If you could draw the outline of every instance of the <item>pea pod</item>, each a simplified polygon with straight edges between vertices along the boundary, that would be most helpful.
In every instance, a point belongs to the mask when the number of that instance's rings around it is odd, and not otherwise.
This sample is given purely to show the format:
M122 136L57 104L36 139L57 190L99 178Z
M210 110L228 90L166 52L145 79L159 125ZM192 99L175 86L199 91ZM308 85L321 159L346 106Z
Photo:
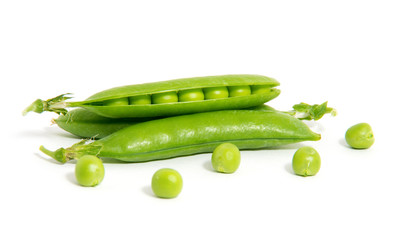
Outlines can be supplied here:
M46 111L55 112L59 114L67 114L67 108L76 107L83 107L99 115L111 118L123 118L146 117L169 116L220 110L247 108L260 105L276 97L280 94L280 90L274 88L280 84L275 79L259 75L223 75L219 76L212 76L180 79L118 87L99 92L82 101L66 101L71 98L66 94L60 95L54 98L47 100L42 100L38 99L23 111L24 115L31 111L39 113Z
M57 118L52 120L52 122L58 125L62 129L79 137L84 138L98 139L103 138L119 130L130 126L136 124L147 121L158 119L157 117L141 118L109 118L98 115L86 109L82 108L78 108L68 112L64 115L61 115ZM274 109L266 105L261 105L250 109L262 111L275 111Z
M84 155L96 155L100 157L112 158L130 162L142 162L202 153L211 152L221 143L230 142L236 145L240 149L256 149L276 147L276 146L310 140L314 141L320 139L320 135L311 131L304 123L288 114L270 111L238 110L227 110L221 111L200 113L171 117L149 121L133 125L118 131L104 138L88 143L84 140L66 149L61 148L53 152L41 146L40 151L63 163L69 160L78 158Z
M157 118L109 118L98 115L86 109L82 108L78 108L73 110L66 113L65 115L61 115L57 118L51 121L56 124L61 128L66 131L75 135L82 138L86 138L97 139L105 137L119 130L138 123L155 119Z

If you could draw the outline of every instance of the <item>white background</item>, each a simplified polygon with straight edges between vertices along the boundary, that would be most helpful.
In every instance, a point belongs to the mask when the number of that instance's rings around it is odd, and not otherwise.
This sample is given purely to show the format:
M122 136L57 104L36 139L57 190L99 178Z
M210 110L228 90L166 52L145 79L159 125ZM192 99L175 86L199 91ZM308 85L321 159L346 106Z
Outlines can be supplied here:
M255 239L402 239L403 207L402 186L403 180L401 90L403 75L403 8L400 1L358 1L354 0L324 1L208 1L9 1L0 2L0 50L1 110L0 217L0 239L229 239L234 237ZM338 110L338 117L327 116L316 123L308 123L314 131L322 133L322 140L292 145L275 150L243 151L241 167L232 175L216 174L209 165L210 154L137 164L105 164L106 174L103 182L95 188L86 188L76 185L73 163L61 165L40 153L38 147L42 144L51 149L70 146L79 140L49 123L56 115L52 113L21 115L21 111L36 98L46 99L67 92L75 93L75 100L82 100L98 91L122 85L189 77L238 73L261 74L276 78L281 84L282 94L269 104L277 109L288 110L298 102L319 103L326 101ZM155 198L150 189L151 176L158 168L169 167L179 170L184 180L183 192L175 199L167 200ZM322 167L317 176L305 178L294 175L290 167L292 156L297 148L304 145L316 147L322 158ZM348 148L343 139L346 128L361 121L372 124L376 141L371 149L358 151Z

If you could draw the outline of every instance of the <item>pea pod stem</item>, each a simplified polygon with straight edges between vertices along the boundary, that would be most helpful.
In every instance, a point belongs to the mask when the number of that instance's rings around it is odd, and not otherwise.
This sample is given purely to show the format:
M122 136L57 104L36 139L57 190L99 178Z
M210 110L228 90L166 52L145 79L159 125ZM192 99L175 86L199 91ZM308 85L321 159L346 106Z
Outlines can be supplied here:
M70 107L68 102L65 101L71 98L69 93L66 94L62 94L50 99L46 100L37 99L22 112L23 116L24 116L29 112L33 111L31 112L41 113L47 111L54 112L58 114L66 114L67 112L67 107Z
M60 162L61 163L65 163L66 161L65 154L65 150L62 148L57 149L56 151L52 151L47 149L43 146L41 145L39 149L42 152L52 158Z
M76 159L78 157L76 156L90 155L94 155L94 156L98 155L101 149L99 145L93 144L86 144L90 140L82 140L68 148L64 149L65 148L60 148L54 151L49 150L44 147L45 146L40 146L39 150L50 157L60 162L60 163L64 163L72 159Z
M315 104L311 105L306 103L302 103L296 104L293 106L293 110L289 111L281 111L283 112L291 115L301 120L314 120L316 121L320 119L326 114L331 114L331 116L335 116L337 115L337 111L333 108L327 107L327 101L321 104Z

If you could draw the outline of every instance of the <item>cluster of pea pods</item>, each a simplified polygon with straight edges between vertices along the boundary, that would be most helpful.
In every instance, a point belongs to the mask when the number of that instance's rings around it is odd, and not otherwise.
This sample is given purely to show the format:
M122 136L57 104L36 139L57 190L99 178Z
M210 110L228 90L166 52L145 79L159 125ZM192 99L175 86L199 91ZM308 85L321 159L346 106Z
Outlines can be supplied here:
M239 149L260 149L304 141L317 141L322 137L310 129L304 122L290 114L278 111L264 104L280 95L279 82L272 78L260 75L222 75L179 79L117 87L96 93L83 101L69 101L69 95L63 95L47 100L37 100L24 110L24 114L31 111L39 113L46 111L56 112L61 115L53 121L63 129L85 139L69 147L51 151L41 146L42 151L56 160L62 162L88 155L111 158L129 162L140 162L170 158L201 153L211 152L219 145L227 142L235 144Z

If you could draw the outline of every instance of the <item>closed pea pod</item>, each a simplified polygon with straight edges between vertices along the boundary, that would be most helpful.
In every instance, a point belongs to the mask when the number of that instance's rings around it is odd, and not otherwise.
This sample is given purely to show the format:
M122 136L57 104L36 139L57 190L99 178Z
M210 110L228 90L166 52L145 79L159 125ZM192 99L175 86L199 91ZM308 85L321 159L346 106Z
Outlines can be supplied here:
M130 126L138 123L153 120L157 118L109 118L98 115L86 109L82 108L78 108L68 112L65 115L61 115L57 118L52 120L52 122L58 125L62 129L74 135L82 138L86 138L97 139L105 137L119 130Z
M52 120L52 122L58 125L62 129L70 133L79 137L84 138L99 139L107 136L119 130L130 126L136 124L160 118L160 117L131 118L109 118L98 115L86 109L82 108L77 108L70 111L65 114L66 115L61 115L57 118ZM266 105L262 105L257 107L249 108L250 110L263 111L276 111L276 110Z
M66 131L71 133L79 137L86 138L97 139L105 137L119 130L130 126L136 124L147 121L158 119L163 117L128 118L109 118L98 115L86 109L82 108L77 108L70 111L65 114L66 115L61 115L57 118L52 120L52 122L57 124L61 128ZM294 111L279 111L267 105L261 105L249 108L249 110L262 111L281 112L289 114L296 117ZM301 119L306 120L306 115L303 115ZM320 115L315 117L320 118Z
M60 95L56 97L45 101L38 99L24 110L23 114L33 111L39 113L45 111L51 111L64 114L67 112L66 108L77 107L83 107L99 115L112 118L146 117L165 116L169 116L201 112L222 110L247 108L260 105L278 96L281 92L276 88L279 84L275 79L259 75L223 75L221 76L212 76L180 79L150 83L131 85L113 88L95 94L83 101L66 101L70 98L66 95ZM231 95L227 90L237 86L248 86L251 90L251 94L247 95ZM189 98L180 98L180 93L192 90L202 91L204 97L200 98L201 94L195 99ZM151 96L151 104L136 104L131 100L141 96ZM121 100L126 98L127 104L120 104L124 100ZM257 88L262 90L253 90ZM119 104L111 104L114 103L119 102Z
M140 162L163 159L200 153L212 152L221 143L229 142L234 144L240 149L254 149L269 148L302 141L315 141L320 139L320 135L313 132L301 121L287 114L270 111L236 110L209 112L178 116L154 120L137 124L118 131L102 139L86 144L84 140L68 148L61 148L53 152L41 147L42 151L60 162L64 162L87 154L116 159L129 162Z

